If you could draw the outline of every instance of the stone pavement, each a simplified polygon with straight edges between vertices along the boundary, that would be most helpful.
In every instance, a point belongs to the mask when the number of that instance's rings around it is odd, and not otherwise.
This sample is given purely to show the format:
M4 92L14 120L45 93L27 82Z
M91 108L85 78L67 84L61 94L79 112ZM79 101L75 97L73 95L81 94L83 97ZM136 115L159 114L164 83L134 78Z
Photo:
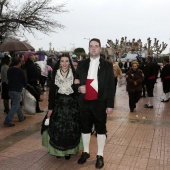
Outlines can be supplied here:
M141 98L138 104L135 112L131 113L129 112L127 91L124 84L119 86L117 89L117 93L115 99L115 108L112 115L108 116L107 126L108 134L106 145L104 152L105 166L101 169L108 170L170 170L170 102L166 103L162 103L160 102L162 94L163 94L160 79L155 86L154 109L147 109L143 107L147 100L146 98ZM86 163L78 166L77 161L81 154L81 153L71 157L70 161L63 158L58 159L55 157L48 154L46 149L41 144L40 125L45 113L31 115L25 114L28 118L23 122L18 122L17 117L14 118L15 127L3 127L3 121L5 117L3 112L2 99L0 102L0 170L91 170L95 169L96 151L97 153L96 137L92 134L90 149L91 156ZM47 102L48 90L41 96L43 100L40 104L42 109L47 110Z

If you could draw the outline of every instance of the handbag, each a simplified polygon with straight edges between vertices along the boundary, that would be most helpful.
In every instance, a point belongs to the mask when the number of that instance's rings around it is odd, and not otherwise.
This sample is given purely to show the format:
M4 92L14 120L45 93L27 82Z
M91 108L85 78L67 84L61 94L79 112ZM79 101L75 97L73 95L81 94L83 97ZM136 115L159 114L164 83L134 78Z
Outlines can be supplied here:
M27 114L35 114L36 112L36 102L37 102L35 98L28 90L24 88L23 91L23 106L25 111L29 113Z

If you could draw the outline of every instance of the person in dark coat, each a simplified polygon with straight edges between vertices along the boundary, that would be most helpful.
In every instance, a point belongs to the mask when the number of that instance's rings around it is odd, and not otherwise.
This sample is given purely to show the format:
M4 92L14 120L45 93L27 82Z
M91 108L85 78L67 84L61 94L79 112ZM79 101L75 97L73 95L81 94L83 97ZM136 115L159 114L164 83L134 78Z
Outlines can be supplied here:
M36 113L41 113L44 111L40 109L39 104L40 96L40 92L38 88L40 75L41 75L41 71L38 67L36 63L34 63L35 57L34 55L30 55L28 59L25 64L26 74L28 85L26 88L35 98L37 102L36 105Z
M153 108L153 99L154 95L153 94L154 86L156 82L157 74L157 65L154 61L153 63L153 57L148 57L148 62L145 67L144 72L146 86L148 98L148 103L143 106L146 108Z
M11 59L8 55L5 54L3 58L1 60L2 65L1 70L1 79L2 83L1 87L2 85L1 90L1 96L3 100L4 108L4 112L8 114L9 110L9 98L10 100L8 93L9 92L8 89L8 85L7 72L9 68L9 66Z
M140 69L143 73L145 68L145 67L147 63L146 64L146 59L144 58L140 58L142 59L138 61L141 61L139 62L139 66L138 69ZM144 80L142 83L142 93L141 97L144 97L145 99L146 95L146 91L145 82Z
M131 61L130 63L128 58L127 60L124 64L125 72L126 73L130 70L131 66Z
M121 60L118 62L118 64L121 70L123 68L123 64Z
M164 98L161 102L168 102L170 98L170 65L168 57L167 59L164 59L164 63L165 63L164 67L162 69L160 77L161 77L162 82L163 86Z
M157 81L159 73L161 73L161 67L155 59L156 66L157 64L157 69L156 82L157 84Z
M76 78L80 82L78 90L80 94L79 100L80 106L81 130L84 149L80 158L78 161L78 164L84 164L90 156L89 148L90 140L92 125L94 124L96 129L97 135L97 140L98 150L96 158L96 168L102 168L104 165L104 161L103 154L106 138L106 126L107 114L111 114L113 110L114 106L114 76L113 65L109 62L104 59L100 56L101 48L101 44L99 39L94 38L89 41L89 58L86 59L79 62L76 72Z
M128 71L126 75L127 85L127 89L129 97L129 104L130 112L133 112L136 107L136 104L139 100L141 96L142 88L142 83L144 79L144 75L142 71L138 69L138 62L134 61L133 63L132 61L132 68Z

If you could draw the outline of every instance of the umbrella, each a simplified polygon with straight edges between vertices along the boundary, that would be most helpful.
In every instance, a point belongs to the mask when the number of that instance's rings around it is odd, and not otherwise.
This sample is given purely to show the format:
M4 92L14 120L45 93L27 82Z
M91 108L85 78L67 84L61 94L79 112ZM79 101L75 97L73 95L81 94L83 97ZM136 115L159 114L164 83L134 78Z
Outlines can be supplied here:
M43 51L37 51L36 54L42 56L46 55L47 56L48 56L47 52Z
M34 55L36 55L36 52L26 52L22 55L24 55L24 61L26 61L27 60L29 56Z
M4 51L2 52L6 51L10 52L17 51L22 51L35 50L32 46L25 42L21 41L5 41L7 42L3 42L0 46L0 51Z

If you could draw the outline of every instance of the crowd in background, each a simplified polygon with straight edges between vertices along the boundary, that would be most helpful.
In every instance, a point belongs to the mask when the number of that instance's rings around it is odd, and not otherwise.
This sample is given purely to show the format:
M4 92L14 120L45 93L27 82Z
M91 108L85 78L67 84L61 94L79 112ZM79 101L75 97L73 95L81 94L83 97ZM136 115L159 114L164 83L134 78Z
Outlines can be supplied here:
M107 56L101 55L101 57L107 60L113 64L114 75L115 83L115 95L116 93L117 83L123 76L123 74L127 75L126 80L127 78L127 90L129 97L129 103L130 111L133 112L136 107L136 104L140 97L148 97L148 102L145 106L145 108L153 108L153 93L154 85L157 81L158 75L159 73L162 81L164 94L164 98L160 101L164 102L168 102L170 97L169 81L170 72L169 67L169 60L165 59L163 64L164 66L161 70L161 66L151 57L137 59L133 61L126 60L123 64L120 59L119 62L115 62L112 56ZM36 112L40 113L44 111L39 108L39 102L43 100L40 97L41 93L45 90L45 84L50 85L51 78L53 69L60 55L47 57L46 55L36 55L36 53L26 52L26 55L18 53L14 53L12 57L6 54L1 59L1 96L3 100L4 109L4 113L8 113L10 109L9 102L10 98L8 94L8 83L7 72L9 68L13 66L14 59L21 58L21 68L24 72L26 79L27 84L26 89L35 97L36 101ZM77 68L78 63L82 58L81 56L73 54L71 57L72 62L75 69ZM137 72L139 75L139 70L141 70L140 80L136 80ZM135 64L137 68L134 69L133 65L134 61L138 62ZM135 90L135 94L133 94Z

